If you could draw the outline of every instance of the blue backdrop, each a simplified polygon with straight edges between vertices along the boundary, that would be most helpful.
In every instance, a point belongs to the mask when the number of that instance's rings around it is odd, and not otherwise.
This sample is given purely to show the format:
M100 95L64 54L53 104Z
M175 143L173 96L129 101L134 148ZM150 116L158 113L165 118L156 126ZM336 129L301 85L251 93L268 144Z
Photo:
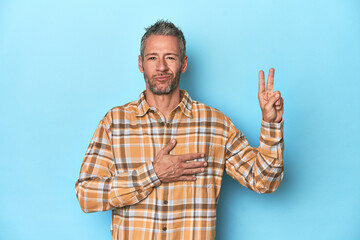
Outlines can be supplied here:
M285 102L285 177L277 192L267 195L260 195L245 188L226 175L223 181L217 213L217 240L238 239L360 239L360 173L359 144L356 139L360 136L359 78L360 56L360 0L247 1L141 1L59 1L21 1L1 0L0 5L0 179L0 239L110 239L110 212L86 214L81 211L75 195L74 185L78 175L84 154L99 121L110 108L136 99L145 86L143 78L137 67L140 40L145 28L161 18L171 20L184 31L187 42L189 61L188 71L182 76L182 88L187 89L193 98L216 108L225 113L246 136L253 147L258 145L261 117L257 99L258 71L275 67L275 89L281 91Z

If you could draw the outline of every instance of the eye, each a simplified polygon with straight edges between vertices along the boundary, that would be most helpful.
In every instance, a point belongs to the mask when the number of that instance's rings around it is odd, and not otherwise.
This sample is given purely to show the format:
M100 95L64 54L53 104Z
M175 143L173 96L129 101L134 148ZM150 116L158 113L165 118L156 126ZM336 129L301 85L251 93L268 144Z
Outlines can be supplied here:
M155 60L156 59L153 55L152 57L148 57L148 60Z
M168 56L167 59L172 60L176 60L174 57L170 56Z

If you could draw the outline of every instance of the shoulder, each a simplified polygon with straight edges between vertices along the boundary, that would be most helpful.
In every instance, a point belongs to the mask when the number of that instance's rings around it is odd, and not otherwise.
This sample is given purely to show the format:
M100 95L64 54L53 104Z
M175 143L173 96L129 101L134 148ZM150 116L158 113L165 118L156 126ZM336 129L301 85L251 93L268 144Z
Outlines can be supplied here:
M224 114L219 110L213 107L211 107L203 103L196 101L193 100L192 103L192 111L193 117L200 118L207 118L208 121L210 117L212 121L221 122L225 124L225 125L229 125L231 124L231 120Z
M110 109L105 115L102 120L102 122L106 125L111 125L120 121L126 121L126 119L130 120L133 117L135 117L138 111L137 101L132 101L121 106L117 106Z

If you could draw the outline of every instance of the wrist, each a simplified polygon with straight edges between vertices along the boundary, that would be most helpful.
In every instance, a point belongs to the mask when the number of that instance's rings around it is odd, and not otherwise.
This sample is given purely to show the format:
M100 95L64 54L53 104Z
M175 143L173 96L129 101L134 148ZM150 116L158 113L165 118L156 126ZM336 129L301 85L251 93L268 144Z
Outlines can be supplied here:
M282 122L282 118L279 120L268 120L264 118L262 118L262 121L269 123L281 123Z

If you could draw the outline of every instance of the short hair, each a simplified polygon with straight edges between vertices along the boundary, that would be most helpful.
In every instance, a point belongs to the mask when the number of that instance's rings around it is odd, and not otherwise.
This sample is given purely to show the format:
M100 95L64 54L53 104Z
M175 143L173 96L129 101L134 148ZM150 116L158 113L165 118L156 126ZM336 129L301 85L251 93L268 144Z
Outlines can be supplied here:
M181 60L185 57L186 53L186 42L182 31L171 22L166 20L158 20L156 23L147 28L145 28L146 31L141 40L141 44L140 51L142 57L144 58L145 41L148 38L152 35L156 35L173 36L177 37L178 40L180 44L180 58Z

